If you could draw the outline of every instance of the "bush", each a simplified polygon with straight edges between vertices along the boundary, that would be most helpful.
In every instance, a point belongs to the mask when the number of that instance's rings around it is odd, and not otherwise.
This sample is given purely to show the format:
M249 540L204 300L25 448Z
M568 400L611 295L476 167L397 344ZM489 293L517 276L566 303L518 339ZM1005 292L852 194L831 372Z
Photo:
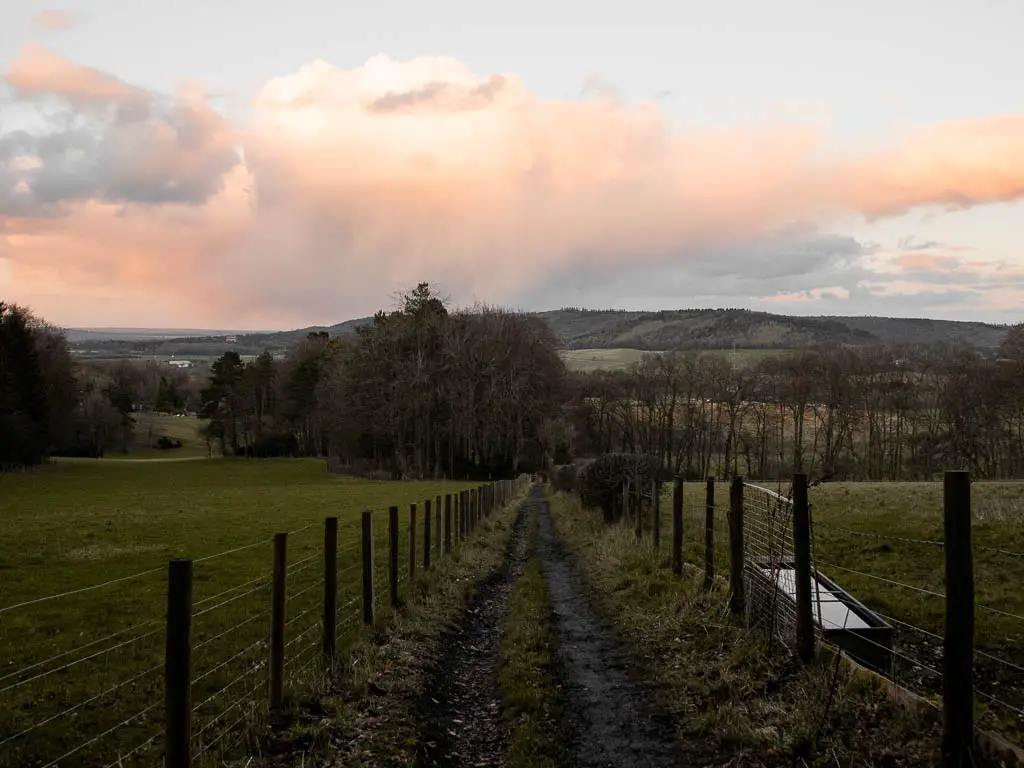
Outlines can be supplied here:
M155 447L160 450L164 450L177 449L182 447L181 439L174 438L170 438L166 436L160 436L155 443Z
M291 457L299 454L298 442L293 433L284 432L280 433L269 433L262 436L251 445L239 447L237 455L252 458L268 458Z
M553 489L560 492L574 493L579 492L580 468L573 464L567 464L560 466L554 466L551 477L551 481Z
M579 480L579 485L581 500L585 507L601 509L605 520L611 522L620 519L625 512L622 502L622 493L623 485L628 482L635 487L639 483L641 487L646 487L657 481L671 481L673 476L666 466L656 457L639 454L605 454L588 465Z

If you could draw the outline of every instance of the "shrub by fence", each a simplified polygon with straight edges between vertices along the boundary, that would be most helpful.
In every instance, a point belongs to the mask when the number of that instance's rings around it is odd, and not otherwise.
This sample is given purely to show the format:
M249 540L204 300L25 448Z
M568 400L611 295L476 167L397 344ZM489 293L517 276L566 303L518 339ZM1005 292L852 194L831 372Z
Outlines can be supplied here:
M72 613L90 618L92 627L104 627L103 615L96 615L96 593L151 609L155 600L167 605L163 619L145 620L89 640L83 630L72 648L50 653L51 638L39 637L28 658L15 660L9 653L0 654L0 767L45 768L88 766L107 768L160 764L173 768L197 765L225 755L252 735L252 726L285 705L291 692L315 687L329 678L364 624L374 624L382 597L394 608L408 598L417 573L434 567L475 532L479 523L525 490L527 475L429 499L408 508L390 507L382 520L379 512L364 511L360 525L340 529L337 517L198 559L175 559L163 567L0 608L0 621L6 632L38 632L38 613L49 614L50 624L72 603ZM217 565L235 556L265 552L265 567L252 578L223 589L216 588Z
M728 583L730 611L744 616L749 627L764 629L769 637L792 648L806 662L812 661L823 642L840 642L827 637L848 631L858 652L874 669L943 711L945 727L943 750L946 765L965 765L977 743L993 746L989 728L1017 740L1024 731L1024 660L1012 656L1024 616L975 600L975 557L994 569L999 559L1024 560L1024 553L971 544L971 480L967 472L946 472L944 482L943 539L918 539L844 528L831 522L814 525L806 475L795 475L787 494L750 484L736 477L729 486L729 505L717 504L715 481L709 478L695 494L678 478L668 495L624 486L623 503L639 541L661 547L661 520L669 519L669 566L680 575L687 568L702 569L707 589L717 580ZM905 548L916 558L931 553L926 569L945 570L945 592L852 567L846 560L857 555L847 547L851 539L864 539ZM828 602L841 603L881 620L864 630L838 624ZM913 615L893 616L901 602L890 597L889 591L906 592L914 598ZM835 582L856 577L855 587L847 591ZM985 625L985 633L975 633L976 614ZM886 590L879 595L864 586L879 584ZM671 504L671 515L660 514L664 504ZM926 611L921 601L931 601Z

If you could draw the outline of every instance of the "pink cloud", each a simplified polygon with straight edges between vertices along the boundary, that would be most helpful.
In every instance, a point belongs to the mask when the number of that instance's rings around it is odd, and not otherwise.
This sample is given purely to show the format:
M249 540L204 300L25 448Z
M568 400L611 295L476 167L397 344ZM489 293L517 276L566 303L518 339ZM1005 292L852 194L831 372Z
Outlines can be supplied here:
M166 118L167 145L197 148L187 156L189 178L203 177L189 203L153 203L152 189L175 183L175 156L119 141L119 168L137 170L127 193L66 201L63 217L0 216L0 252L20 284L62 283L128 287L174 296L208 320L237 326L239 317L277 314L301 322L346 317L372 310L393 290L428 278L461 299L510 297L570 265L657 262L700 248L747 242L799 221L823 225L840 215L892 216L923 205L975 205L1024 197L1024 114L942 123L905 136L886 151L821 157L824 134L819 126L775 124L714 132L672 133L654 104L625 105L607 98L567 103L538 99L510 72L481 78L453 58L422 58L400 63L380 55L347 72L320 61L267 83L254 98L252 122L230 127L193 91L187 107L204 118L183 125ZM38 49L28 49L7 74L8 82L24 95L58 94L76 106L123 101L143 92L120 80ZM241 164L214 162L229 145L242 147Z
M23 96L55 95L63 98L79 108L102 103L121 103L149 99L144 90L126 84L121 80L95 69L70 62L40 46L36 44L25 46L20 56L11 66L5 76L7 83Z
M38 13L33 16L33 23L41 29L48 31L56 31L70 28L74 25L76 21L72 14L63 10L45 10Z
M925 253L912 252L898 255L895 262L905 271L916 271L920 270L946 273L954 271L960 263L956 258Z

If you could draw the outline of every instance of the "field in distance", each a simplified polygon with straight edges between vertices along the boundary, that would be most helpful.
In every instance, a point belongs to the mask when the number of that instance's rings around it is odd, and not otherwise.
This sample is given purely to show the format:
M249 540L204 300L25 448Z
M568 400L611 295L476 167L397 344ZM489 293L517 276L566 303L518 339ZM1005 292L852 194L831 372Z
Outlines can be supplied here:
M403 572L407 581L408 504L419 503L421 526L424 500L471 485L466 483L368 481L333 477L318 460L211 460L174 462L84 460L58 463L33 473L0 476L0 696L0 767L43 765L121 722L128 725L60 762L61 766L109 765L153 736L162 728L162 664L168 559L182 557L194 558L194 690L196 727L210 726L209 736L241 714L238 707L215 720L234 701L262 701L266 684L266 640L270 611L271 539L275 532L292 531L288 543L288 666L294 670L317 658L322 597L324 517L339 516L339 622L345 632L359 629L359 539L361 510L375 509L376 580L379 606L387 603L387 507L399 505ZM68 596L13 608L16 604L70 591ZM78 590L114 580L98 590ZM43 721L20 738L11 737Z
M568 369L576 371L615 370L625 369L641 360L644 355L665 353L637 349L620 348L616 349L567 349L559 352ZM737 366L755 365L766 358L792 354L791 350L755 349L718 349L714 350L699 350L703 354L720 356ZM687 350L686 353L691 353L695 350Z

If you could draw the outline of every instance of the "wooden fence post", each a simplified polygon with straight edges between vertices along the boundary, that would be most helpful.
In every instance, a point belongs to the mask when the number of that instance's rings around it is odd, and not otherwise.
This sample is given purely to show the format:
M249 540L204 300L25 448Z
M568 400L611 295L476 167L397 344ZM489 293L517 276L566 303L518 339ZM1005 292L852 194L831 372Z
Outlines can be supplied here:
M634 502L635 526L635 536L638 541L642 538L643 501L642 496L642 486L638 480L635 487Z
M453 512L452 507L453 501L451 493L445 494L444 525L444 552L447 556L451 551L452 545L452 516Z
M672 570L678 576L682 576L683 554L683 479L678 477L674 481L673 490L672 513Z
M337 589L337 571L338 517L327 517L325 521L324 556L324 592L323 615L323 653L328 667L335 657L336 649Z
M974 584L971 536L971 480L968 471L947 471L944 475L944 523L946 602L943 666L943 698L944 728L942 749L944 767L973 765L973 725Z
M277 533L274 537L274 553L272 599L272 615L270 661L270 697L269 706L271 713L281 709L283 701L285 648L287 565L287 533Z
M409 521L409 579L411 584L415 580L416 564L416 535L417 507L416 503L411 503L409 512L410 516Z
M427 499L424 503L424 529L423 552L423 567L425 572L429 571L431 563L431 545L432 523L432 515L431 500Z
M435 545L436 558L440 561L442 554L442 531L443 527L442 522L442 497L439 493L435 500L435 504L436 508L435 512L436 518Z
M389 561L390 583L390 595L392 607L398 607L399 603L399 510L397 506L390 506L389 511Z
M193 563L189 559L176 559L169 561L166 628L165 665L165 752L167 768L191 768L191 639Z
M743 477L735 477L732 481L730 492L729 528L730 536L730 611L735 614L743 613L745 608L745 602L743 580L744 560L743 513Z
M802 472L793 475L793 513L794 569L796 593L796 634L798 655L805 664L811 663L815 655L815 646L812 598L810 520L808 490L808 476Z
M372 511L367 510L362 513L362 575L363 619L365 624L373 624L374 620L374 550L372 516Z
M453 495L454 515L454 529L456 546L459 544L464 536L463 530L464 502L464 491L460 491Z
M715 504L715 481L713 477L707 477L706 482L705 515L705 545L704 586L705 590L711 590L715 575L715 531L714 526Z
M652 542L654 547L659 547L661 538L661 512L660 514L661 506L660 502L661 490L661 481L655 480L652 484Z

